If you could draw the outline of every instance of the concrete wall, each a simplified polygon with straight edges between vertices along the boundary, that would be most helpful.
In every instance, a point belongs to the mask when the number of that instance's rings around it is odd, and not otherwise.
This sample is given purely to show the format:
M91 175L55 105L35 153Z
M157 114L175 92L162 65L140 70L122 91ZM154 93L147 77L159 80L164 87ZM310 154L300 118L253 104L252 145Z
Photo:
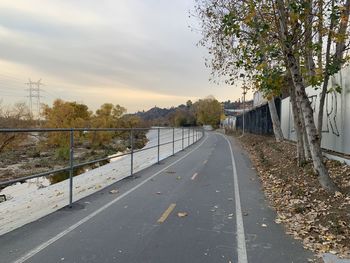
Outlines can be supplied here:
M260 91L255 91L253 95L253 107L256 107L261 105L267 103L267 99L264 98L263 95Z
M347 67L330 79L328 87L330 89L338 84L342 90L340 94L334 91L328 93L326 97L324 112L324 116L322 134L323 138L322 143L323 148L347 154L350 154L350 67ZM282 130L286 139L295 140L295 134L290 99L289 97L282 100L281 111L281 120ZM307 93L314 109L314 116L317 123L317 115L319 108L320 89L316 89L312 87L307 87Z
M229 116L225 118L226 119L221 122L221 123L223 127L234 129L235 127L236 121L236 117L234 116Z

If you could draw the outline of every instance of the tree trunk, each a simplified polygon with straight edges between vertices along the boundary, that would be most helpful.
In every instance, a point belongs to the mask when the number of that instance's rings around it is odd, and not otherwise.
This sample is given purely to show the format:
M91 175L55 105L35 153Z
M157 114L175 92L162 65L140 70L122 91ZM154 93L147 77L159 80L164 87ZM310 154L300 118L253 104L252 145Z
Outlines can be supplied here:
M317 3L318 10L317 11L318 23L317 27L318 35L318 43L319 49L317 52L317 60L318 68L321 69L323 68L323 33L322 35L323 27L323 7L324 1L322 0L318 0Z
M282 131L279 117L277 113L276 105L275 104L274 97L273 97L269 100L268 101L268 105L270 112L272 122L273 126L274 134L277 142L280 142L284 140L284 137Z
M303 165L306 161L305 156L304 145L304 137L302 131L303 131L302 127L302 123L297 105L296 97L294 88L290 88L290 97L292 108L293 117L295 133L296 133L297 145L297 162L299 167Z
M310 145L309 144L306 130L304 122L302 122L303 128L302 126L303 132L302 131L303 135L303 143L305 158L306 162L310 161L311 159Z
M321 94L320 95L319 110L317 118L318 122L317 123L317 128L319 135L320 139L320 143L321 143L322 137L323 119L324 113L324 109L325 101L328 85L329 80L329 76L328 73L326 73L322 88Z
M332 32L335 25L335 20L336 19L332 18L330 24L330 25L327 42L326 47L326 59L325 57L326 68L324 74L324 78L321 92L319 110L317 120L318 120L317 124L317 128L319 136L319 143L321 143L322 137L323 118L324 112L324 106L327 89L330 75L329 76L329 71L327 68L330 63L330 56L332 40ZM334 8L335 0L333 0L332 3L332 9Z
M295 90L290 71L289 70L287 71L288 75L288 83L293 116L294 126L296 134L297 140L297 154L298 166L302 166L305 163L311 159L309 144L307 138L306 130L305 128L304 121L300 106L297 101L296 99Z
M296 98L298 103L300 103L301 108L304 119L308 142L309 142L311 155L313 162L314 169L318 177L319 181L323 188L330 192L334 192L338 190L337 186L335 185L333 181L330 177L328 172L323 162L322 151L320 145L320 139L318 135L313 116L313 110L311 104L305 91L305 87L303 83L299 68L298 67L297 62L292 52L286 47L286 55L288 63L288 67L291 72L294 85L296 93Z
M341 15L341 19L339 28L338 33L340 36L344 36L344 38L340 41L336 43L336 47L335 58L337 64L341 65L342 63L343 58L343 54L346 48L346 46L345 42L347 38L346 33L348 28L348 24L350 12L350 0L347 0L342 11Z
M305 53L305 65L308 73L310 77L311 78L315 76L315 65L313 57L312 37L313 31L313 15L312 10L313 4L313 0L307 0L306 3L305 11L307 15L304 22L305 31L304 35L305 39L306 52Z
M307 134L308 142L309 142L311 155L313 162L314 169L318 176L318 180L323 188L330 192L334 192L339 190L330 177L328 172L323 162L323 158L316 127L313 116L313 111L311 104L305 91L305 87L300 70L293 52L288 31L286 13L285 5L283 0L277 0L277 6L279 15L278 18L278 25L280 29L281 45L287 65L286 66L290 71L294 85L291 87L295 88L295 93L297 101L301 107L303 117Z
M305 159L306 162L310 160L311 158L310 147L307 135L307 131L306 130L304 117L302 111L301 106L298 102L296 103L299 116L300 122L301 120L301 125L302 131L301 131L303 138L303 144ZM295 93L295 90L294 91Z

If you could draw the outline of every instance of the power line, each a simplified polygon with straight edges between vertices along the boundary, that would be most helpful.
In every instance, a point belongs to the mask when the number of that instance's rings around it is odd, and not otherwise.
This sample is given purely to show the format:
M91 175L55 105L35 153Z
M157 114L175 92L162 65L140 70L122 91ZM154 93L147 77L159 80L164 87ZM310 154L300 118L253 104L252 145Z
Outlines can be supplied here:
M1 94L0 97L15 97L18 98L23 96L14 95L11 95ZM24 95L24 97L25 97L25 96Z
M48 94L48 95L54 99L61 99L62 96L55 92L46 90L41 90L44 92Z
M23 90L22 92L18 90L11 90L5 89L1 89L1 86L0 88L0 95L4 93L10 93L15 95L16 94L17 94L22 97L23 95Z
M20 78L14 76L8 75L1 73L0 74L0 78L9 80L13 81L22 82Z

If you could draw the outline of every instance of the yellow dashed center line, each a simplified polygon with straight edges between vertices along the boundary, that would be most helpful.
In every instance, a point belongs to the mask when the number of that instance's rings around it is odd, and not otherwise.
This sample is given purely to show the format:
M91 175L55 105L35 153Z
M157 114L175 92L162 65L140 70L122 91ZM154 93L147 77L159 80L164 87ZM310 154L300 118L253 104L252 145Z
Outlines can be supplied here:
M198 173L197 173L193 174L193 176L191 178L191 180L193 180L197 177Z
M176 206L176 204L172 203L174 204L172 204L169 206L158 220L157 222L160 223L164 223L164 222L168 217L172 211L173 211Z

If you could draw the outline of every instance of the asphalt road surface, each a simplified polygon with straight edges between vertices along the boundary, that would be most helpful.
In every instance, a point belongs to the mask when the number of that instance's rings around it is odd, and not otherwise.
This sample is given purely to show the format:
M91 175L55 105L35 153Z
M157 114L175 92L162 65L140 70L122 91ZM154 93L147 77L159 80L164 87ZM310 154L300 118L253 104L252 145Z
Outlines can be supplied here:
M221 262L232 263L305 263L313 255L303 249L300 243L285 234L282 226L274 222L275 214L264 197L257 175L245 153L233 140L217 133L208 133L201 141L176 155L165 160L159 165L155 165L137 174L137 178L125 179L75 203L73 208L65 208L0 237L0 262L41 262L46 263L69 262L91 262L102 263L107 262L148 263L217 263ZM117 188L118 194L111 191Z

